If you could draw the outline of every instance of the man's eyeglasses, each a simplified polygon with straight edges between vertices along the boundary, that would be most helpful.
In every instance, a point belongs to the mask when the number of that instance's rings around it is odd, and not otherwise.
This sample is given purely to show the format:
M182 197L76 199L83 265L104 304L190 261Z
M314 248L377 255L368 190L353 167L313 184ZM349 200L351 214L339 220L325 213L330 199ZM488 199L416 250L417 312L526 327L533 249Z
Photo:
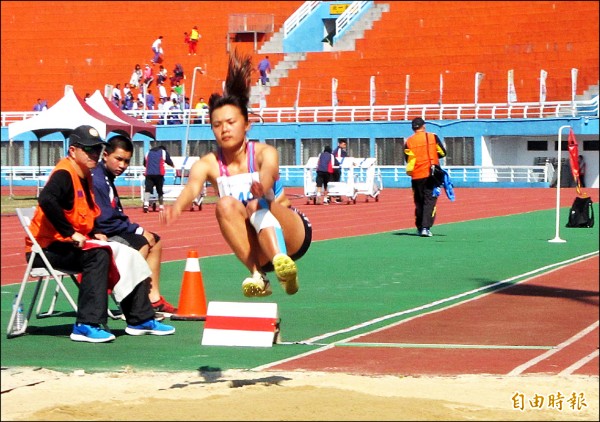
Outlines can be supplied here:
M101 145L90 146L86 146L79 144L75 144L76 147L81 149L82 150L86 153L96 153L100 154L102 151L104 147Z

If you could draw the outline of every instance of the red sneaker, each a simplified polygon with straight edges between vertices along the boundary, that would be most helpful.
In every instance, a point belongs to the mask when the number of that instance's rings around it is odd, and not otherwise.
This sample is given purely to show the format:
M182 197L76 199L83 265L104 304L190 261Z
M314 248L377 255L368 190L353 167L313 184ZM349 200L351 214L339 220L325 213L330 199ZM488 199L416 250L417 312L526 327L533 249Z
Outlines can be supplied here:
M169 302L165 300L163 296L162 297L161 295L159 300L155 302L152 302L152 307L154 308L155 312L159 312L165 314L172 314L177 312L177 308L173 307Z

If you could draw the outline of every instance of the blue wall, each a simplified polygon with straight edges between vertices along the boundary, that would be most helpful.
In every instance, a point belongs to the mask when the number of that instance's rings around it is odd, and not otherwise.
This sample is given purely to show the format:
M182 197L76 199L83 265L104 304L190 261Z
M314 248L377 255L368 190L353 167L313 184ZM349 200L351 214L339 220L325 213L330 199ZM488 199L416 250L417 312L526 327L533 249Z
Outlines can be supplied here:
M571 125L576 135L599 135L599 119L583 117L579 118L565 117L566 118L483 120L427 120L428 130L437 134L442 138L449 137L473 137L475 141L475 165L481 165L482 137L513 135L518 136L557 136L560 126ZM253 123L248 137L263 142L267 139L296 139L296 165L303 165L301 154L301 139L320 138L331 138L334 145L338 138L370 138L371 157L375 155L375 138L405 138L413 134L409 121L374 122L363 121L357 122L281 123ZM157 126L157 140L184 140L186 135L186 126ZM189 140L215 140L209 124L203 125L190 125ZM29 143L36 140L32 132L18 136L16 140L25 141L25 163L29 166ZM146 151L150 148L151 140L143 135L135 135L134 140L144 141ZM60 133L46 136L43 140L65 141ZM1 142L8 142L8 127L1 127ZM563 140L566 141L566 133L563 133Z
M350 1L333 1L322 3L313 11L311 15L307 16L302 23L289 34L283 41L283 49L285 53L304 52L319 52L323 51L326 44L321 41L325 36L323 19L337 19L340 15L334 15L330 14L330 4L348 4L353 3Z

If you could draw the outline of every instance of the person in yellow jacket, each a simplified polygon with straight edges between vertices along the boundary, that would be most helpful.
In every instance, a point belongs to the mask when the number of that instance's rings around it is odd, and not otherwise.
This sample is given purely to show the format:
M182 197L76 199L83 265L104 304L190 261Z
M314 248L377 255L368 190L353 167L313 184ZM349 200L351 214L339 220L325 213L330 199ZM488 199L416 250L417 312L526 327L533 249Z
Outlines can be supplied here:
M191 32L189 36L189 51L188 55L196 55L196 50L199 39L201 36L199 33L198 27L194 26L191 31Z
M439 159L446 156L445 147L437 135L426 131L426 122L419 117L412 120L412 127L414 134L405 141L404 150L407 159L406 172L412 179L411 183L415 207L415 224L419 235L423 237L432 237L431 228L435 222L437 197L433 192L437 185L432 173L433 167L440 164Z

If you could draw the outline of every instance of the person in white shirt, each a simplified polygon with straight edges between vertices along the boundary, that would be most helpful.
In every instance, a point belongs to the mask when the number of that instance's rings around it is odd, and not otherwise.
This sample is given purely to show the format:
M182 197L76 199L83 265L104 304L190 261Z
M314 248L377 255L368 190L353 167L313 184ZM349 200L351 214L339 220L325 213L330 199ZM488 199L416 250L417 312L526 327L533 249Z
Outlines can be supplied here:
M162 62L162 57L163 53L162 42L163 37L161 34L153 43L151 47L152 50L154 54L153 58L151 60L152 64L156 64Z

